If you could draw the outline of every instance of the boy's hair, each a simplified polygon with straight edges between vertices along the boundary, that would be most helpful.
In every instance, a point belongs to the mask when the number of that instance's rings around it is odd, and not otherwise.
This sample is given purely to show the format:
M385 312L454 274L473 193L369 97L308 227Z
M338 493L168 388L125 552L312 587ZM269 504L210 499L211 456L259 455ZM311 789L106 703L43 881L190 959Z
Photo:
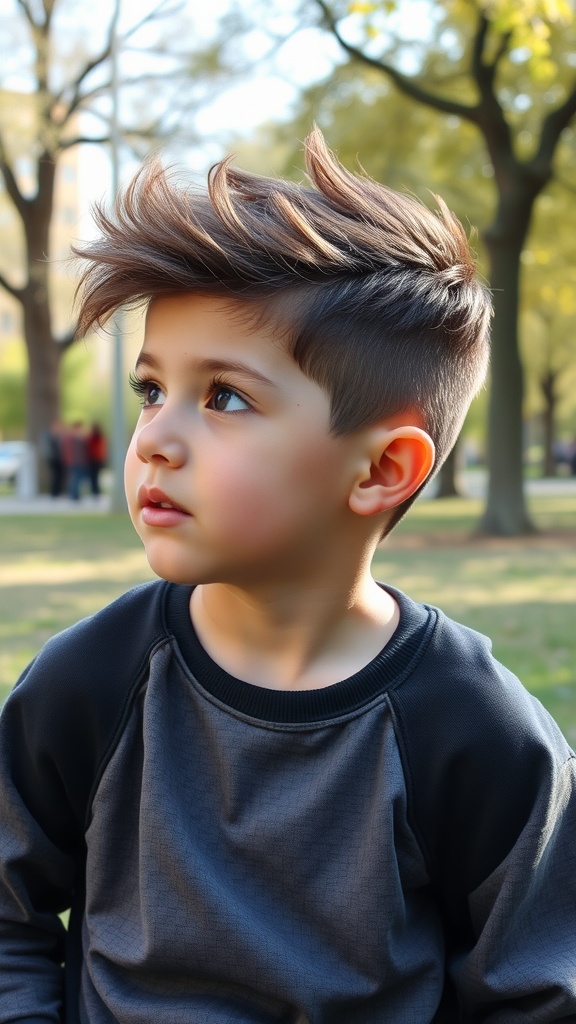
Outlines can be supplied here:
M207 192L180 185L157 162L144 167L117 200L114 217L97 207L96 218L102 237L74 250L87 262L81 280L80 331L104 322L118 306L144 304L153 298L191 292L239 299L253 307L255 317L281 332L297 365L331 396L332 432L343 435L403 411L430 434L436 447L436 469L454 444L470 402L484 381L488 360L491 301L488 290L479 282L464 228L439 197L435 213L411 196L395 192L366 176L348 173L327 148L320 130L315 127L305 142L307 171L312 187L240 171L224 160L210 170ZM390 529L412 501L395 510Z

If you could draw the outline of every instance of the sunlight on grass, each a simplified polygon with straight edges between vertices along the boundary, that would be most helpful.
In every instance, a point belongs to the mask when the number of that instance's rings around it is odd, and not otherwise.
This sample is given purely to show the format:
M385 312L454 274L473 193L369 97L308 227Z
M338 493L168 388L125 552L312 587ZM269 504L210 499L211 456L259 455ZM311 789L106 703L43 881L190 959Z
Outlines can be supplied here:
M50 558L47 554L27 557L4 566L0 572L0 585L13 586L30 583L41 584L59 584L102 579L112 580L139 579L149 578L150 574L144 551L134 551L121 554L117 554L112 558L102 558L94 561L87 558L70 561L64 558L56 559Z

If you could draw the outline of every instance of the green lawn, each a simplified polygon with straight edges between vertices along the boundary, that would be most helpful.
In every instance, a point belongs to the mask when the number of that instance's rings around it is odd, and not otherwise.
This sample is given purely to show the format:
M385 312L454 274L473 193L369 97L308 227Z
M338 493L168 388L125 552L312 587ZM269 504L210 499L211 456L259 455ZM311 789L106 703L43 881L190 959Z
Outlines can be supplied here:
M481 540L470 537L480 508L474 500L420 501L376 555L373 574L421 599L441 606L447 613L493 637L495 654L508 665L554 714L572 743L576 743L576 496L534 498L532 512L543 533L525 540ZM0 517L0 699L5 696L16 677L48 636L113 599L133 584L152 577L139 541L126 516L79 515Z
M0 702L4 697L22 669L49 636L94 611L121 594L129 587L152 577L140 541L126 516L82 515L24 516L20 517L4 516L0 518Z

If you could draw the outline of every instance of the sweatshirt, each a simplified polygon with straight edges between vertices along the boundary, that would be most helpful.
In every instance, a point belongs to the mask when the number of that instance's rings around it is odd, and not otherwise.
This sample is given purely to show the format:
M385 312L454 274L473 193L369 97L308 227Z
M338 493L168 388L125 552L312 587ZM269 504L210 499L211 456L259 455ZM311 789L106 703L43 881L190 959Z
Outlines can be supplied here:
M134 589L97 614L52 638L17 683L0 716L0 1024L289 1024L541 1024L576 1021L576 778L574 755L544 709L492 655L487 639L391 589L400 607L400 625L380 654L356 675L323 689L293 692L255 686L228 675L203 651L189 618L190 588L158 580ZM68 930L58 915L70 906Z

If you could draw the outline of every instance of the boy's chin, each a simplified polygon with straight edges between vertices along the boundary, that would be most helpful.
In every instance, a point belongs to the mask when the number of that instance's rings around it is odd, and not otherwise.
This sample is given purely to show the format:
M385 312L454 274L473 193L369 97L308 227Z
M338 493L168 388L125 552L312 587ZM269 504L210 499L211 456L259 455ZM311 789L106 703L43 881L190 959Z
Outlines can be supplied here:
M193 577L193 573L183 571L177 567L171 567L163 565L159 566L155 565L152 560L148 559L150 567L157 577L171 583L188 586L193 586L205 581L199 578Z
M223 581L219 578L215 578L217 574L211 572L205 567L184 564L175 558L154 557L154 553L147 552L148 564L157 577L175 584L187 586L193 586Z

